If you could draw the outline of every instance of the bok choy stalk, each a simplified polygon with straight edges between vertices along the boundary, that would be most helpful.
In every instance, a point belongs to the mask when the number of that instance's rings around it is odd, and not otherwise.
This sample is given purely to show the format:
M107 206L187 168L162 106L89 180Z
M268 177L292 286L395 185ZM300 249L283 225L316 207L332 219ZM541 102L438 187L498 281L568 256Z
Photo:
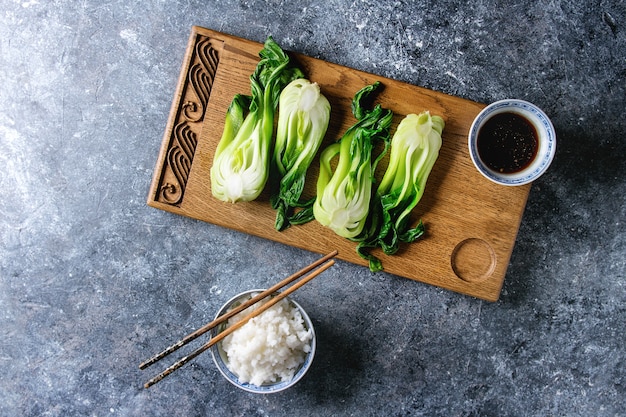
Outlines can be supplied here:
M339 236L353 238L360 234L367 218L371 199L373 178L376 166L388 148L390 138L389 129L394 114L389 110L383 109L379 103L371 110L364 109L362 102L379 87L380 81L359 90L352 101L352 111L358 122L348 129L339 141L328 146L320 155L320 171L317 183L317 197L313 206L314 217L319 223L330 228ZM386 145L377 158L373 160L374 146L381 141ZM337 155L339 159L333 173L331 162Z
M261 59L251 77L251 96L248 108L244 108L246 100L239 96L234 98L227 112L224 131L216 149L210 173L213 196L220 200L228 202L249 201L256 199L262 191L268 179L271 146L274 130L274 116L282 89L292 80L303 77L302 71L298 68L290 66L290 59L274 40L269 36L259 54ZM241 116L247 111L245 118L241 121Z
M442 144L441 134L444 128L444 120L438 116L432 116L426 111L418 115L410 114L401 121L391 141L389 164L373 198L371 212L366 228L358 239L357 253L369 262L370 270L375 271L383 270L381 261L366 249L380 247L385 254L393 254L398 250L400 242L411 243L424 233L424 226L421 221L414 227L410 228L410 214L423 195L428 177L437 158Z
M304 188L307 171L322 142L329 124L331 106L325 96L320 93L320 89L317 83L312 83L306 79L301 78L293 81L284 88L280 95L278 122L270 175L273 179L273 194L271 198L272 207L277 210L275 228L280 231L292 224L303 224L313 219L312 205L314 201L314 197L304 202L299 201ZM295 212L296 207L303 209Z

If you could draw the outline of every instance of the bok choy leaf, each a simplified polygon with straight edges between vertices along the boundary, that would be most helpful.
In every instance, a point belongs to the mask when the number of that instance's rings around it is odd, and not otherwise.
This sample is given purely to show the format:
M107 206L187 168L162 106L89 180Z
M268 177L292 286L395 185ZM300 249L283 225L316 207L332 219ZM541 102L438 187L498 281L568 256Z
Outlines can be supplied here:
M292 224L303 224L313 219L313 212L312 207L315 197L304 202L300 201L304 188L307 171L320 146L328 128L331 106L325 96L321 94L320 89L317 83L312 83L306 79L302 78L293 81L284 88L280 96L278 122L270 175L274 177L273 194L271 199L272 207L277 210L275 225L276 230L282 230ZM295 208L301 208L297 213Z
M371 213L363 233L356 239L360 242L357 247L358 254L369 261L370 270L378 271L383 269L381 261L367 250L379 246L385 254L394 254L398 250L400 242L410 243L424 234L424 226L421 219L415 227L410 226L410 214L423 196L428 177L438 157L442 142L441 136L445 123L440 116L432 116L426 111L418 115L410 114L401 121L391 141L389 164L372 200Z
M212 194L217 199L228 202L250 201L256 199L262 191L268 179L271 146L274 130L274 116L282 89L293 80L304 76L299 68L291 66L289 57L272 38L268 37L259 55L261 59L251 77L251 96L247 110L245 106L247 101L239 95L235 97L227 112L224 131L216 149L210 173ZM247 112L242 121L241 116Z
M393 113L377 104L372 110L367 110L362 104L380 85L380 81L363 88L357 92L352 102L352 112L358 121L346 131L339 141L328 146L320 155L320 171L317 183L317 197L313 206L314 217L321 224L328 227L341 237L353 238L361 233L368 214L376 165L386 152L390 141L389 129L392 121ZM373 151L376 144L382 141L386 145L377 158L373 160ZM330 162L338 155L338 160L334 172Z

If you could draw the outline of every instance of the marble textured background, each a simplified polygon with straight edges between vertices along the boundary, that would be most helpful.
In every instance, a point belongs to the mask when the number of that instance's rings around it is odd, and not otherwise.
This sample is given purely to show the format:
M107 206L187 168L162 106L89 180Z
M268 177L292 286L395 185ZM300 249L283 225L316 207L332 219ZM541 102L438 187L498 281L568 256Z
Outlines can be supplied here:
M626 7L622 0L580 1L383 1L331 0L326 2L269 0L148 2L0 0L0 395L0 416L380 416L622 416L626 414L625 174L626 122ZM293 390L266 397L237 391L221 378L207 354L149 390L141 388L148 374L136 368L141 360L212 318L217 308L235 292L269 285L315 259L317 255L149 208L145 202L191 25L202 26L260 42L270 34L285 48L347 66L485 103L504 98L522 98L538 104L551 116L560 141L553 167L532 188L500 300L490 303L341 262L295 297L313 317L319 340L317 357L309 374Z

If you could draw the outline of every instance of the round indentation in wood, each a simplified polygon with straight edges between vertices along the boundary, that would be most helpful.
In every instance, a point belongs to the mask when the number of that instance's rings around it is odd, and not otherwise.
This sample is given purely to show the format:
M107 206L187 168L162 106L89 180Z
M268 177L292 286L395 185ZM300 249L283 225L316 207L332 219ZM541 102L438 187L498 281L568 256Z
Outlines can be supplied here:
M468 282L478 282L489 278L495 269L496 263L496 256L494 250L485 240L477 238L468 238L457 244L452 253L451 258L451 265L456 275L461 279Z

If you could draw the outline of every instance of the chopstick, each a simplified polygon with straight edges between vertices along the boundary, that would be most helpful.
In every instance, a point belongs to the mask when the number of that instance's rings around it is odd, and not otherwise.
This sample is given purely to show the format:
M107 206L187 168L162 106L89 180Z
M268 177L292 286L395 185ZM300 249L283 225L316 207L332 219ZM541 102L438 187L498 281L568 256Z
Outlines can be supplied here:
M290 276L279 282L273 286L247 301L228 313L224 314L193 332L182 339L139 365L139 369L144 369L160 360L202 335L216 326L242 311L295 280L307 273L338 254L337 249Z
M143 387L149 388L202 353L209 349L224 338L247 323L249 320L265 311L284 298L298 289L334 264L334 260L331 260L286 290L274 297L257 309L249 314L241 320L213 337L206 343L188 355L182 358L153 378L148 381Z
M211 329L247 308L274 293L279 289L294 281L319 266L320 267L301 280L277 295L238 322L221 332L199 348L176 362L161 373L147 382L143 387L148 388L161 380L196 357L233 332L241 327L251 319L265 311L281 300L307 283L334 264L334 260L328 260L337 255L339 251L335 250L297 272L257 295L233 310L222 315L213 321L200 328L141 364L139 369L144 369L180 348Z

